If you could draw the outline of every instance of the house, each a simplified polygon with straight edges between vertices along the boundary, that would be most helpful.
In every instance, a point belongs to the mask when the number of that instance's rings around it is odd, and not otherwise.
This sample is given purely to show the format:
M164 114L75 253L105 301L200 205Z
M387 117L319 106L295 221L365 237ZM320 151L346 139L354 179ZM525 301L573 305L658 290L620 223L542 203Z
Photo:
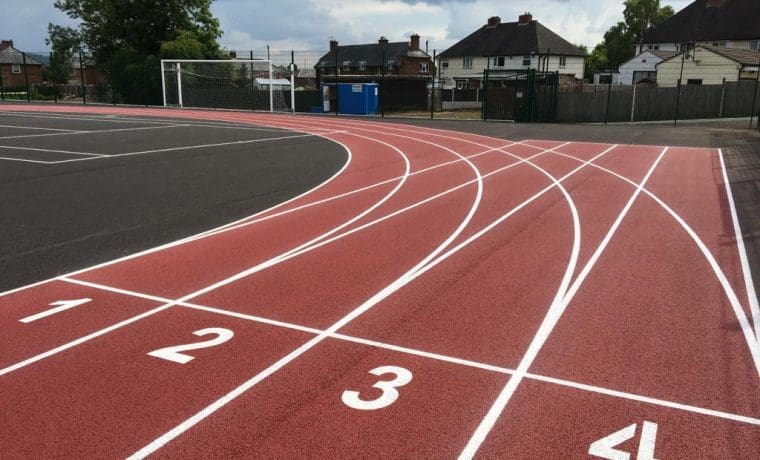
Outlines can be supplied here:
M316 70L312 68L299 68L296 73L295 80L296 87L301 88L316 89Z
M335 85L336 80L340 83L379 83L383 109L425 109L428 104L428 93L426 86L435 74L435 67L430 56L420 49L420 35L412 34L409 42L392 42L381 36L377 43L340 46L337 40L330 40L330 50L317 61L315 68L318 85L327 86ZM329 97L334 100L335 94L331 93Z
M68 83L80 85L84 82L87 85L101 85L107 83L107 76L97 66L94 57L84 55L80 61L79 55L76 55L71 58L72 73Z
M330 51L320 58L315 68L318 82L335 81L336 69L341 82L375 81L380 76L387 78L396 77L430 79L435 72L431 57L420 49L420 35L412 34L409 42L390 42L386 37L380 37L378 43L342 46L334 39L330 41Z
M656 65L666 59L670 59L679 53L671 51L648 49L619 66L619 83L625 85L631 85L636 84L642 81L653 82L657 82L657 70Z
M703 45L699 45L692 49L664 60L657 65L657 79L659 86L677 86L683 68L682 84L719 85L725 82L735 82L739 80L756 80L758 76L758 69L760 65L760 51Z
M489 80L514 79L517 74L528 69L560 73L576 79L583 79L586 53L558 35L533 18L531 14L527 13L519 16L517 22L502 23L500 17L496 16L489 18L486 24L439 55L440 76L444 86L453 85L460 89L472 89L481 87L485 69L489 68Z
M699 44L720 47L760 50L760 0L696 0L660 25L645 32L637 45L637 54L647 50L680 52Z
M0 43L0 74L2 86L6 89L11 88L18 88L25 87L28 82L29 86L43 82L43 63L40 61L16 49L12 40L2 40Z

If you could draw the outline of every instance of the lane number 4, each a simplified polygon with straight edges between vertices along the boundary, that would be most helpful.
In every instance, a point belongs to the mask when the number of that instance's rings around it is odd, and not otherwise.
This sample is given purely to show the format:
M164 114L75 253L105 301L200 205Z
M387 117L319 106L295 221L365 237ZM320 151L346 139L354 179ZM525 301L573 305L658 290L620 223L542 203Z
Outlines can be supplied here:
M147 353L148 355L181 364L185 364L193 360L195 357L182 352L218 346L230 340L234 335L233 331L223 328L207 328L193 332L193 334L200 337L208 335L216 335L216 338L200 342L163 348Z
M633 456L629 453L615 448L617 446L635 437L638 425L635 423L600 439L591 444L588 453L593 456L611 460L630 460ZM655 422L644 421L642 427L636 460L655 460L655 446L658 426Z
M381 390L382 394L378 398L369 400L362 399L358 391L348 390L344 391L342 395L342 402L351 408L359 410L378 410L389 406L395 402L399 396L398 388L406 385L412 381L413 377L412 373L408 370L404 368L395 366L382 366L368 371L372 374L380 377L388 374L392 374L396 377L391 380L381 380L375 383L372 387Z

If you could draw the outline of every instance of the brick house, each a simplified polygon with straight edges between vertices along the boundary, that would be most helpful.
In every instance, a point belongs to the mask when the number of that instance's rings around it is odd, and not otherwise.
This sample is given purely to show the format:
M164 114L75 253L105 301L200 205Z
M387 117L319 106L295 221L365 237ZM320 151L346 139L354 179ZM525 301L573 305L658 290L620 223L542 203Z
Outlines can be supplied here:
M24 60L24 53L16 49L12 40L2 40L0 43L0 75L2 78L2 84L4 88L20 88L25 86L28 78L28 85L38 84L43 82L43 63L27 54Z
M379 83L380 87L382 106L386 109L425 109L428 104L428 84L435 75L435 67L430 55L420 49L420 35L412 34L409 42L392 42L381 36L377 43L339 46L337 40L330 40L330 51L321 57L315 66L317 85L334 85L336 80L341 83Z

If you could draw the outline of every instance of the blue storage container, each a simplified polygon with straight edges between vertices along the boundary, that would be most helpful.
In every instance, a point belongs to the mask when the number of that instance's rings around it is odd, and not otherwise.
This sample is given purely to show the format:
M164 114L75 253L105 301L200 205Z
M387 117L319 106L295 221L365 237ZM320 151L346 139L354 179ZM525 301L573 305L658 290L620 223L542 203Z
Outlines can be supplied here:
M341 83L338 85L339 109L339 113L361 115L373 115L378 112L379 104L379 91L378 84L374 83Z

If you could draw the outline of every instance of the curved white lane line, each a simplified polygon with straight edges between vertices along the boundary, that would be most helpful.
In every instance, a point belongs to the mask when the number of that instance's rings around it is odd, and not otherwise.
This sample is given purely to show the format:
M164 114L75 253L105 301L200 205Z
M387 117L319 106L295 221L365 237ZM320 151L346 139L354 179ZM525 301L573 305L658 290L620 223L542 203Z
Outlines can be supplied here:
M755 332L756 340L760 342L760 307L754 285L752 274L747 256L743 235L739 221L731 185L728 177L727 170L722 149L718 149L727 198L730 209L740 261L742 268L746 292L750 309L752 315Z
M760 377L760 347L751 326L736 294L725 274L707 246L703 241L684 219L660 198L646 188L642 188L642 192L653 200L675 220L691 238L699 249L710 266L719 282L730 304L739 323L750 351L751 357ZM630 179L602 166L594 164L592 166L636 187L636 183ZM556 153L576 161L583 161L568 154Z
M530 367L547 340L569 304L609 243L636 200L641 193L643 188L668 150L666 147L654 163L625 206L605 236L572 284L566 295L557 304L553 303L515 371L475 431L460 455L459 459L469 459L473 458L525 377Z

